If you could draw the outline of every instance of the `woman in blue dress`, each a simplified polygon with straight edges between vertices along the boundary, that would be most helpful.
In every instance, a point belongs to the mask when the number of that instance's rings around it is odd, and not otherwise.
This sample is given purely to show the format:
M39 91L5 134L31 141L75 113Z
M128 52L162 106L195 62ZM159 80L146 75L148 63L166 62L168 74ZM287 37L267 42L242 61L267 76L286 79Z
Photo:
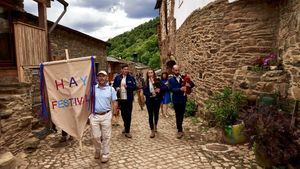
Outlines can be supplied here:
M168 105L171 101L170 93L168 89L168 78L168 73L166 72L162 72L161 77L161 82L164 88L165 88L168 90L164 90L163 94L162 92L163 97L161 103L161 110L162 116L167 117L171 115L168 112L168 106L170 105Z

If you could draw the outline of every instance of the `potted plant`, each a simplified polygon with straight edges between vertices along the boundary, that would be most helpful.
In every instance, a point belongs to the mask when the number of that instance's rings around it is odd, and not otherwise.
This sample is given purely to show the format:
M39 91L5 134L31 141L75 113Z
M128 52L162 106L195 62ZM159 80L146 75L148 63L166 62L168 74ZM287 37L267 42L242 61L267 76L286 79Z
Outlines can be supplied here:
M205 101L205 109L210 115L211 121L215 126L223 128L224 138L225 143L234 144L242 143L246 141L246 137L243 134L243 123L240 121L238 121L238 115L241 109L245 104L246 102L246 98L242 93L238 91L234 91L230 88L229 87L225 87L224 89L218 92L213 93L209 98L209 99Z
M245 133L250 139L250 146L254 150L257 163L263 167L267 168L271 168L273 166L277 166L287 164L297 157L299 154L299 146L296 141L297 137L293 129L290 127L291 119L290 115L282 111L278 110L275 106L271 105L260 105L247 108L247 113L244 118L245 129Z
M277 55L273 53L269 53L268 55L262 57L258 56L255 60L252 68L251 69L252 71L259 72L266 70L276 70L278 66L279 62L278 64L278 59Z

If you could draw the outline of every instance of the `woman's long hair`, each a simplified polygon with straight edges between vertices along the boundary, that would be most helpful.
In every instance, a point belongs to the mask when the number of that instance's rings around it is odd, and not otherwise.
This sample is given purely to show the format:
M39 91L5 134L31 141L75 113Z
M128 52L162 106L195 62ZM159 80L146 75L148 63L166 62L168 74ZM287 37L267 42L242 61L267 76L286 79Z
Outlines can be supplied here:
M160 80L156 77L156 74L154 70L152 69L151 69L147 71L146 78L146 84L144 85L149 86L149 80L150 76L149 78L148 72L151 71L153 72L153 76L154 84L152 84L156 87L160 87L156 84L158 84Z
M162 72L161 76L161 80L168 80L168 76L169 76L167 72ZM164 76L164 75L166 75L165 79Z

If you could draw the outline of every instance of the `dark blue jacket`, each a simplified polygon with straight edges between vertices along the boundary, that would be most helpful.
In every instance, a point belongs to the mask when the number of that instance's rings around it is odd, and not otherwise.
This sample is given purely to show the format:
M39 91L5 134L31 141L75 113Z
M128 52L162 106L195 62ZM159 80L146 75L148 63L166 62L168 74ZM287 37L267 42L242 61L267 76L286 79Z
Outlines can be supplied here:
M179 82L177 81L175 76L174 76L168 80L169 88L169 89L172 93L172 101L174 104L179 103L185 103L187 100L187 96L183 94L185 93L179 89L182 87L182 80L181 78ZM192 89L194 87L194 83L192 82L190 83Z
M164 86L158 78L157 83L156 81L154 85L156 88L160 88L160 92L158 93L156 93L155 100L158 100L156 101L161 102L163 95L163 93L167 90L169 89L167 88L165 84ZM147 80L145 83L145 85L143 89L143 94L144 94L146 98L146 102L147 104L150 100L151 95L152 97L152 93L150 91L149 85Z
M134 77L130 75L127 75L126 78L126 82L127 100L129 101L133 101L134 96L133 95L134 90L136 90L137 86L136 87L136 82ZM123 77L121 74L119 75L117 75L114 80L113 86L116 90L117 87L120 87L121 81Z

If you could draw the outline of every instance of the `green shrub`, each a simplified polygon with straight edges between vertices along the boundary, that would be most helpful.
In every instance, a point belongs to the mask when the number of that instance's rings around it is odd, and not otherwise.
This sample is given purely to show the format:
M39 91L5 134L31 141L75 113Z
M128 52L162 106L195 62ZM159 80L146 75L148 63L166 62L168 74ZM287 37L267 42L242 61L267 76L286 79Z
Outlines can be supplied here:
M190 100L188 100L186 104L186 106L185 117L189 117L192 116L192 117L196 115L197 110L198 106L197 105L194 101Z
M214 92L209 98L209 99L205 101L205 111L209 114L208 116L211 124L219 127L223 127L223 128L228 125L233 125L237 120L238 114L240 110L244 105L246 102L246 98L242 93L238 91L234 91L230 88L226 86L223 90Z
M292 117L286 112L279 110L276 106L270 105L257 105L259 106L249 107L246 111L247 113L244 119L245 129L245 134L250 138L250 142L249 147L260 147L257 149L255 149L256 153L263 154L273 163L271 164L277 166L280 165L285 165L295 160L299 157L300 153L300 145L296 142L299 137L295 129L291 128L290 125Z

